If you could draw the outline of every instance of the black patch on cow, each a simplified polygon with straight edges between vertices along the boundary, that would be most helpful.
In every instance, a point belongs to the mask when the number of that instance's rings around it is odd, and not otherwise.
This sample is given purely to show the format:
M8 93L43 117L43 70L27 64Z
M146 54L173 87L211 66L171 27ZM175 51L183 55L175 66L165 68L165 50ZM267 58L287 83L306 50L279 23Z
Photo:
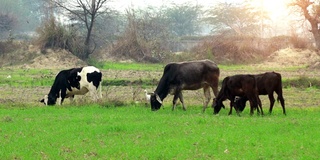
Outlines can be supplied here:
M78 73L82 71L82 68L75 68L71 70L69 75L68 78L69 87L68 88L69 91L72 91L71 87L73 87L79 89L80 89L80 82L81 78L79 75L78 77Z
M71 87L69 83L67 82L69 81L68 78L70 74L70 72L74 70L74 68L66 70L64 70L60 71L55 78L54 82L52 86L48 95L48 100L47 105L55 105L56 103L56 101L59 96L59 92L61 92L61 97L65 97L66 88L67 89L71 90Z
M97 89L102 79L102 73L100 72L95 71L91 73L87 73L87 80L90 84L91 81L96 88Z
M58 95L53 95L55 96L48 96L47 106L48 105L55 105L56 103L56 101L58 97Z

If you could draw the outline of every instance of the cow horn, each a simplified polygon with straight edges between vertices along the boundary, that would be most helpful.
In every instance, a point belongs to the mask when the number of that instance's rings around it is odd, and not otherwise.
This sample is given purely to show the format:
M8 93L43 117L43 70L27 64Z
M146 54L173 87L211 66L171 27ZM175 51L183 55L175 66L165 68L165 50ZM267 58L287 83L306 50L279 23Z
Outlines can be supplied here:
M161 105L163 103L161 99L158 94L155 94L157 102L158 101Z

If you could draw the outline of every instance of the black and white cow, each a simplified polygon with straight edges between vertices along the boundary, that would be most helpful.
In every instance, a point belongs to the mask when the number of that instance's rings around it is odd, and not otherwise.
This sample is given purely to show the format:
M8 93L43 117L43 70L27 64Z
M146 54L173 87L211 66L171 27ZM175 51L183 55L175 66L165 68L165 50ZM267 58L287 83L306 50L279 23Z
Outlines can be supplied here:
M97 91L98 87L100 88L99 93L100 98L102 97L101 92L101 87L98 86L101 84L102 78L102 74L99 69L93 66L85 66L87 67L78 68L74 68L66 70L63 70L58 73L48 95L45 95L44 99L43 99L39 102L43 102L46 105L55 105L57 102L60 106L62 104L65 98L71 98L69 99L73 101L74 95L83 95L89 92L94 99L95 100L97 100Z

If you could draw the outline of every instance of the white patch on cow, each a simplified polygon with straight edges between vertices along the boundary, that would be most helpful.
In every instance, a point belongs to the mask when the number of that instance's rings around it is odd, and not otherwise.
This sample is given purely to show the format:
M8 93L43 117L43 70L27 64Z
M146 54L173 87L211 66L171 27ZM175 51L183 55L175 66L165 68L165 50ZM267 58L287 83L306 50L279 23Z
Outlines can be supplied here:
M61 105L62 104L61 91L60 89L59 93L59 97L58 95L57 101L58 105Z
M75 93L77 93L73 95L79 95L77 94L83 95L87 93L88 92L90 92L90 94L94 101L95 101L100 98L102 98L101 87L101 81L99 87L100 88L99 91L100 92L98 95L96 87L92 84L94 83L92 82L89 83L87 79L87 73L100 72L100 70L93 66L92 66L83 67L83 68L81 72L78 72L78 76L82 77L81 78L80 82L80 90L77 90L76 88Z
M66 98L71 97L73 96L71 95L82 95L86 94L89 90L87 88L81 87L81 84L80 86L80 90L76 88L72 87L72 89L71 87L72 91L67 90L66 94Z
M45 95L44 98L44 102L46 106L48 103L48 95Z

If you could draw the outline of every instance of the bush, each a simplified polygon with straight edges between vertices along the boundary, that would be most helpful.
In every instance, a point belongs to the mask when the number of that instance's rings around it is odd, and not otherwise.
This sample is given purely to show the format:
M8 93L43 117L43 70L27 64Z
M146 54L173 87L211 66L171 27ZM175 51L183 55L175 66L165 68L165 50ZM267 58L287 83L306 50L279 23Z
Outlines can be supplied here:
M15 17L12 15L5 13L0 13L0 38L3 37L5 37L10 36L11 30L15 28L17 26L17 22L16 17Z
M288 38L284 36L282 37L277 37L266 39L256 37L246 36L231 36L220 35L216 36L212 36L208 37L193 48L192 47L192 52L196 54L195 57L198 59L202 59L207 58L212 59L221 63L239 63L237 64L244 63L255 63L264 59L274 52L280 49L288 47L289 43Z
M80 39L81 39L72 28L68 29L64 26L60 24L52 17L47 21L46 21L36 30L38 34L36 41L35 40L36 45L40 46L42 52L46 50L45 49L49 48L56 49L65 49L69 51L75 55L79 57L81 57L81 53L83 53L83 51L84 45L81 45Z
M12 41L0 41L0 55L2 54L11 52L15 50L16 49L15 46Z
M291 87L302 88L306 88L311 87L320 88L320 81L318 79L314 78L310 78L306 76L300 76L300 77L292 79L287 79L283 80L283 87L287 88Z
M302 49L306 49L310 48L310 41L309 43L306 39L300 38L297 34L293 34L290 38L290 41L294 48Z

